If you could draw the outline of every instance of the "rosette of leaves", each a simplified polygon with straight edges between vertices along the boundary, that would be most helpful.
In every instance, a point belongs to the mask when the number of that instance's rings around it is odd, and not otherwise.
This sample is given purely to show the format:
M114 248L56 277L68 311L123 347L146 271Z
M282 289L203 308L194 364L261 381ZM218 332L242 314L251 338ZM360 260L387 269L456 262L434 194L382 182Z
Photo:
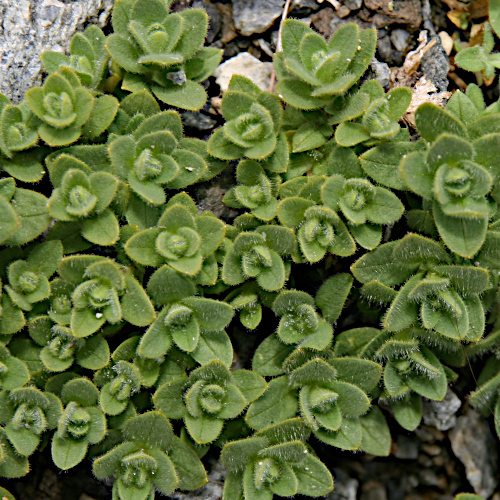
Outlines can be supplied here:
M243 283L249 279L254 278L260 287L269 292L280 290L288 278L290 268L283 262L283 257L295 253L296 242L294 233L291 229L275 225L258 226L254 231L243 231L238 234L224 258L222 270L222 280L228 285L237 285Z
M171 268L165 266L154 272L148 283L147 290L154 303L162 308L156 319L141 339L137 353L144 358L159 358L169 351L173 343L183 351L191 354L195 360L201 364L217 359L227 365L231 364L233 355L231 343L227 335L223 330L229 325L234 313L233 308L228 303L202 297L196 297L197 289L192 280L177 273Z
M229 160L245 157L256 160L262 160L270 156L278 146L278 141L286 140L281 130L282 107L279 98L274 94L262 91L259 87L250 80L241 76L233 76L223 97L221 105L221 111L226 123L212 134L207 144L208 151L213 157Z
M142 376L138 368L134 363L121 359L114 363L95 373L94 381L101 388L99 398L99 405L103 412L107 415L115 416L125 412L130 403L131 397L138 393L141 387Z
M14 178L10 177L0 179L0 215L1 219L0 232L0 241L2 245L7 246L23 245L33 240L46 230L52 219L46 210L47 198L43 195L30 189L26 189L17 187Z
M165 111L151 116L143 120L132 134L118 137L109 144L108 150L113 165L119 177L129 184L130 188L146 203L154 205L164 205L166 201L164 187L176 189L183 188L198 181L207 170L207 164L199 151L198 146L201 141L184 139L181 119L177 112L171 111Z
M98 335L83 339L76 336L69 326L54 324L49 316L37 316L29 321L29 333L34 342L42 347L40 357L44 370L51 372L62 372L68 369L75 363L84 368L94 370L100 369L108 364L110 355L108 343L102 336Z
M50 215L60 221L76 223L85 239L95 244L106 246L116 244L120 234L120 226L117 218L110 206L117 193L118 181L112 174L104 171L92 172L90 167L73 157L64 154L55 159L53 168L65 169L65 173L61 176L51 175L54 189L47 205Z
M261 323L262 317L262 306L271 307L276 294L271 292L267 292L261 289L256 282L248 282L243 285L233 290L223 299L230 304L234 310L238 312L240 321L247 329L254 330Z
M367 413L370 406L370 400L365 392L355 384L337 379L337 371L333 366L323 359L315 358L288 374L288 379L290 386L299 389L298 397L300 414L304 421L313 431L317 438L328 444L340 443L341 439L338 432L344 424L350 429L359 425L359 417ZM378 383L379 376L374 379L374 383L364 382L373 389Z
M274 66L278 80L277 92L285 102L299 109L316 109L325 106L336 96L346 93L360 78L367 68L376 50L376 32L372 29L360 30L356 24L348 23L336 30L327 43L321 36L299 21L289 19L284 22L282 36L283 52L275 53Z
M58 147L70 144L78 140L83 132L82 128L89 119L94 107L94 97L90 91L82 87L78 76L71 69L63 69L49 76L45 81L43 86L29 89L26 93L26 99L32 111L41 121L38 131L40 138L50 146Z
M38 140L38 136L37 129L39 124L26 101L22 101L19 105L12 105L8 98L0 93L0 151L8 158L12 158L17 152L26 150L34 147ZM36 181L42 177L39 175ZM39 171L44 169L39 168Z
M280 317L277 333L278 338L285 344L295 344L299 348L307 348L319 350L323 350L331 343L333 336L333 328L328 322L324 320L316 310L314 298L308 294L304 292L296 290L285 290L279 294L273 303L272 309L275 314Z
M150 411L128 420L122 430L123 442L93 461L93 473L99 479L115 478L113 485L113 498L120 500L151 500L155 498L155 490L164 495L172 493L176 488L184 490L193 490L200 487L208 481L203 465L194 451L179 438L173 435L171 424L165 416L157 411Z
M364 284L361 293L371 301L390 305L383 318L383 328L390 332L398 332L413 326L421 326L425 329L434 331L445 337L458 341L464 339L471 341L477 341L482 337L485 325L485 312L479 296L489 287L489 274L487 269L469 265L449 264L450 258L441 245L430 239L410 233L401 240L384 244L359 259L351 268L353 275ZM400 288L396 291L393 287L400 284Z
M235 208L247 208L255 217L267 223L276 217L277 198L281 177L276 174L267 174L257 161L251 160L244 160L238 163L236 171L236 178L239 185L233 187L228 190L224 196L223 201L226 205Z
M486 79L490 80L494 78L496 69L500 68L500 54L492 52L495 46L495 41L489 22L484 22L483 37L481 45L476 45L460 50L455 57L456 62L459 67L471 72L483 72Z
M62 413L62 404L58 397L51 393L42 391L34 387L21 387L10 391L4 390L0 392L0 423L5 425L5 434L18 454L26 457L32 454L39 445L43 432L56 428Z
M208 212L197 216L197 208L193 201L188 195L183 194L174 196L167 204L165 209L156 226L138 232L127 241L125 248L127 255L134 261L147 266L158 267L165 264L179 272L191 276L198 274L202 268L204 260L212 256L222 242L225 234L225 224ZM213 264L217 265L213 258Z
M84 338L98 331L105 323L116 324L124 320L136 326L146 326L152 323L156 316L152 303L141 285L133 275L131 271L109 259L94 255L76 255L63 258L60 263L58 270L60 277L75 286L72 297L73 307L70 324L72 333L79 338Z
M71 40L69 50L69 56L59 52L50 51L46 51L41 54L40 58L46 72L50 74L55 73L61 68L71 68L77 75L84 86L90 89L96 89L100 87L106 72L109 59L109 55L105 48L105 43L106 37L101 29L95 25L90 25L81 33L76 33Z
M304 182L296 182L296 178L282 185L280 196L282 200L278 203L277 212L278 218L281 224L289 228L294 228L297 234L297 238L302 255L306 261L314 263L323 259L327 253L343 256L352 255L356 249L356 245L345 224L340 218L335 211L328 207L323 205L321 193L321 187L327 179L325 176L315 176Z
M63 470L67 470L75 466L85 458L89 444L97 444L104 439L107 429L106 418L98 406L99 391L92 382L84 378L75 378L65 383L61 392L61 399L65 406L52 439L51 448L52 458L56 466Z
M205 11L198 9L190 9L169 15L170 0L127 0L122 2L113 9L112 22L114 33L107 37L106 48L115 62L129 73L125 76L122 88L133 91L149 88L158 99L172 106L192 110L200 109L206 103L207 95L203 87L198 83L206 79L219 64L222 56L222 50L210 47L202 47L208 28L208 17Z
M3 286L13 304L23 311L31 311L36 304L48 298L51 293L51 288L49 280L56 270L63 254L63 249L60 241L55 240L42 243L33 247L25 260L15 260L8 265L7 272L7 283Z
M0 344L0 389L8 391L24 386L30 379L30 373L27 365L21 360L11 355L10 351L4 345Z
M400 166L401 175L408 188L426 200L432 201L432 215L439 234L447 246L455 253L465 258L471 258L478 252L485 240L491 206L488 196L499 174L497 164L493 159L499 150L500 138L499 133L490 133L482 119L469 126L469 132L464 124L451 113L434 105L427 103L419 107L415 116L417 127L421 135L430 145L427 151L415 151L403 157Z
M369 81L360 88L359 93L369 94L370 102L366 110L362 110L362 117L357 121L344 121L337 126L335 133L335 140L341 147L351 147L361 143L366 146L370 146L382 141L388 141L397 137L401 130L398 122L410 104L412 96L411 90L405 87L398 87L385 94L383 88L378 82ZM347 110L343 110L347 115Z
M232 373L222 362L214 361L192 371L188 377L183 377L166 383L160 386L153 397L155 407L171 419L183 419L185 425L189 434L197 444L207 444L215 441L223 430L225 421L238 417L249 404L260 396L266 390L267 385L263 377L248 370L238 370Z
M302 442L309 436L310 431L300 419L291 419L261 430L250 437L228 442L221 451L221 461L229 471L224 484L223 500L272 500L275 495L289 497L300 494L312 497L319 497L328 494L333 488L333 479L328 469L313 453L311 448Z
M388 189L374 185L366 179L356 178L345 179L342 175L332 175L324 184L321 189L322 200L325 206L336 212L340 210L348 222L350 231L356 240L361 246L370 250L378 246L382 238L382 224L393 224L400 219L406 209L396 195Z

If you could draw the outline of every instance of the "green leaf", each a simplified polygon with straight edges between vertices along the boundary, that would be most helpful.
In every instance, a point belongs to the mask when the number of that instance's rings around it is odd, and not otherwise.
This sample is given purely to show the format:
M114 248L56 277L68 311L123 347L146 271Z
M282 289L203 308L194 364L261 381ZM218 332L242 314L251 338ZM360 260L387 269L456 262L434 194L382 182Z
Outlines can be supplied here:
M431 143L435 141L441 134L446 133L453 134L462 137L466 137L466 127L450 113L443 109L431 103L424 103L419 107L415 113L415 121L419 132L423 139Z
M110 353L108 344L106 340L97 334L87 340L84 347L77 352L75 359L78 364L84 368L90 369L95 371L105 367L109 363L110 357Z
M294 346L288 346L280 341L275 334L271 334L257 347L252 360L252 369L259 374L265 376L274 376L283 374L284 370L282 366L284 361L294 350Z
M359 418L343 418L341 426L338 431L331 431L320 429L312 433L321 441L329 445L345 450L354 451L360 448L362 441L362 427Z
M207 444L215 441L222 431L224 424L224 420L202 414L200 417L193 417L187 412L184 417L184 422L189 433L196 443L201 444Z
M392 401L391 404L394 416L399 424L405 429L409 431L414 431L420 424L422 417L422 402L420 394L408 393L403 398Z
M318 290L316 294L315 301L323 316L328 322L333 323L337 320L341 313L352 286L353 282L353 278L348 274L342 273L331 277L324 282Z
M327 467L316 457L309 453L307 453L303 461L296 465L291 465L294 471L298 480L298 493L301 494L314 497L318 497L326 495L333 490L333 478Z
M472 258L481 248L485 241L488 223L487 217L472 219L453 217L445 214L438 203L434 201L433 206L433 215L439 234L447 247L455 253L465 258Z
M392 442L390 432L385 418L381 411L378 407L373 406L368 413L360 418L362 429L362 439L361 450L367 453L378 456L389 456Z
M270 381L266 392L258 399L252 403L248 409L245 419L248 425L253 429L260 430L272 425L283 421L294 416L298 410L298 403L296 394L288 385L287 377L279 377Z
M232 372L234 383L240 390L249 404L259 398L267 389L268 385L262 376L252 371L243 369L239 369Z
M229 337L225 331L220 331L218 332L205 332L201 335L195 350L189 354L199 363L204 364L217 360L221 362L227 366L231 366L233 359L233 347Z
M69 437L62 439L56 434L52 437L51 453L53 462L59 469L66 470L70 469L76 466L85 458L88 447L88 442L86 439L76 440Z
M178 488L184 490L192 490L202 487L208 480L207 475L202 463L194 451L177 437L173 436L173 442L168 454L175 467L175 470L179 479Z

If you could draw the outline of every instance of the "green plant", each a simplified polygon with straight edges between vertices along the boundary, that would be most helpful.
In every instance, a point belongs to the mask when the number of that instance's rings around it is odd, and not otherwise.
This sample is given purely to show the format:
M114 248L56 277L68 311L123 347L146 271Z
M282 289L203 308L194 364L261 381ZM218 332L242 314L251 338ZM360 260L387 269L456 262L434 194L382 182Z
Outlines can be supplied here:
M20 478L29 472L28 456L50 449L55 466L67 471L89 457L96 477L112 482L114 500L153 500L155 495L199 488L208 480L201 458L218 447L222 464L229 470L224 489L224 500L270 500L275 496L324 496L333 489L332 474L314 453L313 443L386 457L392 451L388 420L395 419L405 430L414 431L422 420L422 398L441 401L470 358L491 354L469 399L472 405L500 420L499 309L500 235L499 102L487 105L479 87L471 84L465 93L455 92L444 109L425 103L416 110L417 140L398 122L411 101L409 89L397 88L385 93L378 82L359 82L375 51L376 33L347 23L327 41L297 20L284 22L283 51L274 56L278 94L263 91L245 77L234 76L222 100L223 125L206 141L185 136L179 109L200 109L207 97L201 84L221 60L221 50L203 46L208 16L196 8L169 14L169 0L119 0L114 7L112 35L91 26L72 40L69 56L50 52L41 57L50 76L15 106L1 96L0 100L0 477ZM235 182L222 199L239 214L223 220L202 209L197 187L227 169L235 173Z

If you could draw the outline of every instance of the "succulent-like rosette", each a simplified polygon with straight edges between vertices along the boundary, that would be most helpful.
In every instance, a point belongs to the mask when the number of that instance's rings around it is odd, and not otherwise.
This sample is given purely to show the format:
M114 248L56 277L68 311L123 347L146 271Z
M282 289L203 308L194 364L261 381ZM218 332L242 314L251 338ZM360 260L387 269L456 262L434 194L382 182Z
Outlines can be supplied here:
M199 180L207 170L207 164L197 151L197 141L194 148L189 140L184 139L182 123L178 113L171 111L165 111L151 116L143 120L132 134L119 137L112 141L108 148L109 155L119 177L129 184L130 188L142 199L152 205L163 205L166 201L164 187L177 189L185 187Z
M149 280L147 290L155 304L163 307L157 318L141 339L138 349L138 354L143 357L156 359L167 353L173 343L183 351L190 353L199 363L205 363L212 360L214 355L219 356L229 365L232 361L232 349L229 354L229 359L226 359L227 349L231 344L227 335L223 330L228 326L234 314L233 308L227 303L212 299L195 296L197 290L195 284L188 278L177 273L172 269L165 266L156 271ZM207 343L212 334L216 334L218 348L214 351L208 347Z
M105 48L105 43L106 37L101 29L95 25L90 25L81 33L77 33L72 37L69 49L69 56L60 52L46 51L41 54L40 58L45 70L50 74L57 72L60 68L69 67L77 74L84 86L90 89L95 89L99 87L105 75L109 59L109 55Z
M4 287L12 303L23 311L31 311L35 304L47 299L51 293L51 287L48 279L54 274L62 257L63 251L61 242L56 240L43 243L33 248L26 260L16 260L10 263L7 269L7 275L8 283Z
M129 419L122 430L124 441L104 455L98 457L93 463L93 472L97 478L102 479L114 477L113 490L113 498L120 500L130 499L139 500L153 499L156 491L164 495L170 495L177 487L183 490L192 490L200 487L207 482L206 473L202 464L194 451L173 434L171 425L167 418L158 411L151 411Z
M52 439L51 448L52 458L56 466L63 470L67 470L75 466L85 458L89 444L96 444L104 439L107 429L106 418L98 406L99 391L92 382L84 378L75 378L65 383L61 391L61 399L65 406Z
M96 376L96 384L101 387L99 399L99 405L103 412L108 415L119 415L125 411L130 402L130 398L140 390L141 384L141 376L138 368L134 364L124 360L120 360L98 372Z
M277 208L278 217L282 225L291 228L295 228L300 249L306 261L311 262L319 262L328 253L344 256L352 255L355 251L356 245L345 224L334 210L326 206L322 206L320 196L318 197L317 202L305 197L308 188L307 184L300 189L280 201ZM317 178L323 184L326 178Z
M372 300L390 304L383 320L383 325L386 330L396 332L415 326L430 330L450 339L476 341L483 336L486 315L479 296L489 287L489 273L487 269L468 265L451 265L449 256L440 244L422 236L410 233L401 240L385 244L362 257L351 267L355 277L364 284L361 293ZM392 275L386 274L389 269L384 266L394 266ZM375 270L373 264L382 266ZM401 285L397 291L393 288L397 285Z
M21 387L27 383L30 379L30 373L26 363L12 355L11 354L7 347L0 344L0 389L9 391L16 388Z
M216 440L222 431L225 420L237 418L249 403L258 398L265 390L267 385L263 377L247 370L239 370L232 373L222 362L214 361L192 371L188 377L183 377L161 385L156 392L153 399L155 407L171 419L183 419L190 436L199 444L207 444Z
M196 205L186 194L184 198L175 197L170 200L156 226L139 232L128 240L125 249L129 257L140 264L148 266L157 267L165 264L179 272L192 276L196 275L202 269L203 261L215 252L222 242L225 232L225 224L211 214L197 215Z
M38 134L49 146L58 147L74 143L82 134L82 128L89 118L94 106L94 98L90 91L82 87L78 77L71 69L64 69L49 76L45 81L43 87L37 87L30 89L26 92L26 99L32 111L42 122L38 129Z
M337 370L325 360L318 358L314 358L292 372L288 376L289 382L292 387L299 388L299 407L301 416L309 427L314 431L338 431L341 427L344 418L353 419L367 413L371 402L365 392L354 384L337 379ZM322 432L318 432L316 436L321 440ZM363 367L363 360L359 364Z
M232 441L226 444L221 453L221 461L230 471L224 483L223 500L230 500L235 497L245 500L260 498L271 500L275 495L289 497L299 494L314 497L324 496L333 489L333 478L327 468L312 452L311 448L304 444L310 432L300 419L291 419L261 430L248 438Z
M16 152L26 150L35 146L38 140L38 134L37 129L39 124L26 101L22 101L18 106L12 105L8 98L0 94L0 152L9 158L12 158Z
M68 325L54 324L49 316L40 315L31 319L28 324L30 336L36 344L42 347L40 354L40 359L45 370L52 372L62 372L68 369L75 362L83 368L95 370L101 369L108 364L110 355L109 347L106 340L98 334L84 339L76 336Z
M334 96L343 94L358 81L367 68L376 50L376 32L372 29L360 30L356 23L348 23L337 29L328 42L322 37L304 24L297 20L288 20L284 23L282 37L283 51L275 54L274 65L278 81L277 91L288 104L301 109L317 109L327 104Z
M39 444L43 433L48 430L56 428L62 413L62 404L58 397L51 393L42 391L33 387L21 387L11 391L3 390L0 394L0 423L5 425L5 434L18 454L27 457L35 451Z
M212 134L207 145L210 154L218 158L229 160L245 157L256 160L266 159L275 151L279 140L284 140L284 135L280 132L282 109L280 101L276 95L263 91L247 78L234 76L231 80L227 91L222 99L221 110L226 122L222 127Z
M427 103L418 109L415 116L417 127L423 138L431 144L427 151L414 151L402 159L400 166L401 175L408 188L423 198L432 202L432 212L439 234L450 249L462 257L470 258L478 252L485 240L490 210L490 199L488 195L492 190L494 183L499 177L498 165L492 159L499 152L500 137L499 133L491 133L487 123L480 120L471 125L469 134L464 123L449 112L431 104ZM435 123L436 127L429 127L429 122Z
M355 117L348 116L348 119L361 118L357 121L344 121L339 124L335 132L335 140L341 147L351 147L361 143L367 146L375 144L381 141L388 141L395 138L401 130L398 122L410 104L412 96L410 89L403 87L398 87L385 94L381 84L372 80L362 85L356 98L360 100L361 94L367 94L369 97L367 109L359 108ZM344 113L348 114L349 109L344 109Z
M113 324L119 323L123 319L136 326L147 326L153 321L156 315L151 301L136 278L132 275L131 271L109 259L92 255L77 255L64 258L60 263L58 271L60 275L65 281L76 285L72 297L73 307L70 325L72 333L79 338L87 337L97 331L107 322Z
M236 208L248 208L254 216L263 221L267 222L275 218L276 213L278 189L282 178L278 175L267 175L262 167L256 161L250 160L243 160L238 165L236 172L236 177L239 185L231 188L225 195L223 200L226 205Z
M48 204L48 212L59 221L70 222L78 221L81 226L81 233L84 238L92 243L102 245L113 245L119 239L120 229L118 219L109 207L116 195L118 187L118 181L115 176L107 172L92 172L88 166L68 155L62 154L54 162L53 169L67 169L56 185ZM57 178L53 174L52 179Z
M392 224L401 218L404 212L404 206L396 195L388 189L374 185L366 179L356 178L345 179L342 175L333 175L323 184L321 194L324 205L335 211L341 211L349 225L350 232L361 246L368 249L373 249L380 243L382 236L382 224Z
M258 226L255 231L243 231L235 238L234 243L225 256L222 271L222 280L229 285L236 285L244 282L248 279L254 278L265 291L276 291L282 288L288 277L289 271L282 258L294 253L296 245L295 236L292 230L275 225Z
M106 39L106 47L115 62L130 73L125 76L123 87L128 90L141 90L149 85L156 97L167 104L181 108L193 110L200 109L205 103L207 95L202 86L197 83L206 79L220 62L222 55L222 50L211 47L202 47L208 28L208 17L205 11L198 9L188 9L177 13L169 14L168 9L171 3L158 0L124 0L113 10L112 21L114 32Z
M323 319L316 309L314 298L305 292L294 290L287 290L280 293L272 305L273 312L280 317L277 333L280 340L286 344L295 344L301 348L309 348L319 350L325 349L330 343L333 337L333 329L331 325Z

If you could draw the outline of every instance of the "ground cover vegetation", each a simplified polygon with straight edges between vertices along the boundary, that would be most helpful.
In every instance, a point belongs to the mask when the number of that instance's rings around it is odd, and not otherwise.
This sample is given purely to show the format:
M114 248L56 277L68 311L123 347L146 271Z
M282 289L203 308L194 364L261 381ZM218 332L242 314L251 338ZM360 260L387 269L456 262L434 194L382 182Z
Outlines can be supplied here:
M333 489L333 476L314 451L315 443L387 457L392 446L386 407L405 430L414 431L422 420L422 397L440 402L470 357L483 356L486 361L470 403L486 414L492 411L500 436L500 333L498 329L500 256L500 102L487 105L477 84L452 95L444 109L426 102L414 113L418 138L399 123L411 100L411 90L401 87L386 93L377 81L362 79L376 48L376 31L346 23L328 41L298 20L286 20L282 32L283 51L275 54L276 93L263 91L248 79L234 75L221 103L225 123L206 141L185 136L177 109L197 110L208 98L202 83L221 62L221 50L203 46L209 18L197 8L170 14L170 0L119 0L114 7L110 36L93 25L73 37L69 56L47 51L41 59L49 76L18 105L0 98L0 299L0 476L13 479L27 474L36 449L50 448L54 464L66 471L88 458L96 478L112 480L113 500L144 500L202 486L208 478L201 460L211 447L220 448L220 461L229 470L224 489L224 500L270 500L275 496L324 496ZM235 183L223 200L241 214L230 222L199 210L189 191L193 185L212 179L226 169L234 169ZM493 33L487 28L482 46L461 51L455 62L467 70L494 73ZM248 366L234 366L235 331L260 339ZM349 328L338 328L341 317L356 317Z

